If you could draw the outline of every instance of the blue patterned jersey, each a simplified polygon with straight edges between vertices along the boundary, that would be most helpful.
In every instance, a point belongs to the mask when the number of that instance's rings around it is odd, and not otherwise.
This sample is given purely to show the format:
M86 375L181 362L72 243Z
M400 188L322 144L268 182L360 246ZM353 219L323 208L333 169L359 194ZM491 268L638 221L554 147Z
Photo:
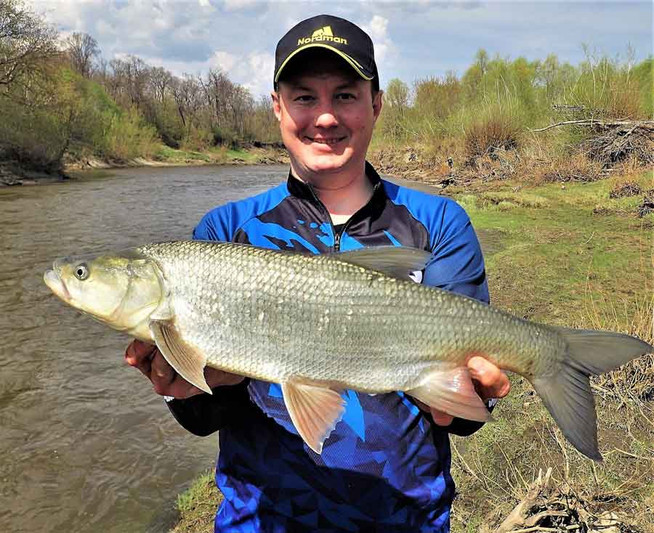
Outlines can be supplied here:
M334 532L338 531L449 532L449 512L455 489L450 473L450 450L447 430L440 428L403 393L371 395L345 390L346 412L325 442L321 456L307 448L292 424L279 385L251 379L241 386L219 387L215 398L205 395L190 400L170 402L171 410L181 424L197 434L206 434L219 428L220 450L215 482L225 497L215 519L216 532ZM222 206L210 211L193 231L195 239L243 242L262 247L318 253L350 250L367 246L392 245L414 247L431 251L433 256L420 281L489 302L483 260L477 237L464 210L452 200L408 189L381 179L369 164L365 171L375 187L371 200L342 227L334 228L325 208L310 186L290 176L286 183L257 196Z

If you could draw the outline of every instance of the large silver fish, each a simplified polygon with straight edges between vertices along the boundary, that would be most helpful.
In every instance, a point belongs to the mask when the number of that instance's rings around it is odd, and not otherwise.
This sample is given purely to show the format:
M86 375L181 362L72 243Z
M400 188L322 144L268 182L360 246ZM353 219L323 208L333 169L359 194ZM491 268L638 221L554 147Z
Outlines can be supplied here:
M117 254L102 255L93 259L59 259L45 275L45 283L65 302L116 329L157 344L167 361L187 380L210 394L203 372L205 365L245 376L281 384L285 403L295 427L308 446L317 453L344 412L343 388L370 393L404 391L428 405L455 416L478 421L489 420L488 410L476 393L465 365L472 355L481 355L504 369L517 372L529 380L570 442L586 456L600 461L594 404L588 376L610 370L654 349L647 343L624 334L553 327L526 321L466 297L409 281L408 273L423 268L430 257L426 251L388 247L316 256L276 251L229 243L183 241L148 245Z

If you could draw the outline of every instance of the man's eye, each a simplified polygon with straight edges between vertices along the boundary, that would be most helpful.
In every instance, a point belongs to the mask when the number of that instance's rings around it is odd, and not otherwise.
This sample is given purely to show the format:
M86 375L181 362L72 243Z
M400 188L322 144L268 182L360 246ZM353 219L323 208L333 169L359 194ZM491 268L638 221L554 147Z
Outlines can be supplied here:
M309 102L313 100L313 97L310 95L300 95L296 97L295 96L294 101L301 102Z
M340 93L336 95L336 98L340 100L352 100L356 98L354 94L350 93Z

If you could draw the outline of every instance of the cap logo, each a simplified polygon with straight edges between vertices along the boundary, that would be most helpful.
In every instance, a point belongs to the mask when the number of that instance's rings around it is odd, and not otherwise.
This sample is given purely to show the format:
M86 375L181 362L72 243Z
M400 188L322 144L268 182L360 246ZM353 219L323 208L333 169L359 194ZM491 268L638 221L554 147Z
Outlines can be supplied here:
M331 26L325 26L316 30L312 33L311 37L307 37L298 39L298 46L309 44L315 42L324 42L324 41L347 45L347 40L340 37L334 36L332 31Z

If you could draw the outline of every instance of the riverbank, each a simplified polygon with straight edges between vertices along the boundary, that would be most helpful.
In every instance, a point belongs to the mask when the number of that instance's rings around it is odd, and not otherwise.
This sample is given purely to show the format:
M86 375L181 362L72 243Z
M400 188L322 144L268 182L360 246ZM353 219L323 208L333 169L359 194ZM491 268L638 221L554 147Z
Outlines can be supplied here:
M513 176L469 183L458 179L436 183L466 208L480 237L485 254L493 305L527 319L556 325L622 331L654 343L654 257L651 253L654 213L642 208L654 193L654 176L651 169L623 166L592 181L539 181ZM582 457L567 444L528 383L512 375L513 391L494 412L495 420L470 438L453 438L453 474L458 488L452 516L452 529L454 533L493 532L523 500L526 517L515 529L544 530L619 531L653 533L651 518L654 507L654 357L648 356L593 381L598 413L600 448L606 460L598 465ZM209 531L220 496L206 475L180 499L180 521L173 531L189 533ZM534 479L551 467L550 487L532 486ZM613 530L596 526L602 522L615 525ZM399 158L413 166L414 157ZM442 171L447 179L450 168Z
M246 148L234 149L223 147L216 147L203 151L190 151L173 149L162 145L153 156L148 158L142 157L126 160L105 159L93 156L88 156L72 158L65 158L63 168L60 172L49 172L23 168L16 162L0 162L0 187L7 186L33 185L63 181L73 178L76 172L117 168L140 167L165 167L215 165L264 165L287 164L289 160L285 149L275 146L250 146Z

